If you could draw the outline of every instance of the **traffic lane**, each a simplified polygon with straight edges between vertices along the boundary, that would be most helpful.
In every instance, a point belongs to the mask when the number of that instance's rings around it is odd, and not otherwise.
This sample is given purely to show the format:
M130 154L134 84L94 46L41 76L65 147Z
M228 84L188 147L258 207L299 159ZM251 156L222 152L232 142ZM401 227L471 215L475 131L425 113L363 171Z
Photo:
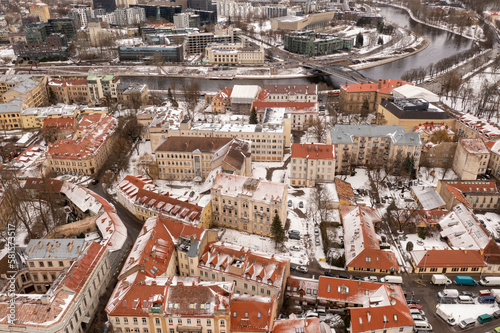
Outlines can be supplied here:
M138 236L143 225L140 220L131 213L120 204L116 201L102 189L101 183L94 185L89 185L88 188L96 193L101 196L109 202L114 205L117 214L126 227L129 240L134 243Z

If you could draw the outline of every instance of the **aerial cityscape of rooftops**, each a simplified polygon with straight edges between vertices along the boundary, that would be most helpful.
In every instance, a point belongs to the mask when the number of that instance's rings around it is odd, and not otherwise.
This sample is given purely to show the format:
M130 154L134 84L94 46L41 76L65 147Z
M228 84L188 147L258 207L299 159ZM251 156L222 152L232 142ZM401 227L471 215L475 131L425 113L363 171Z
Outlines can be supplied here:
M500 35L500 0L153 0L0 0L0 332L83 333L326 333L500 332Z

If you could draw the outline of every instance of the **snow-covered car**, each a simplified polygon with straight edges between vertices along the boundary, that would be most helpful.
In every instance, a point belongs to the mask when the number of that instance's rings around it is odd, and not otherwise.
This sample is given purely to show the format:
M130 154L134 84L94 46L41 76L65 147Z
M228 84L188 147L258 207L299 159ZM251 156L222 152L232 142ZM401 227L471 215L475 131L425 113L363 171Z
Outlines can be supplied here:
M296 271L304 273L307 273L308 272L308 268L304 266L297 266L296 269Z
M299 247L295 245L294 245L290 247L290 250L293 251L300 251L301 250L300 247Z

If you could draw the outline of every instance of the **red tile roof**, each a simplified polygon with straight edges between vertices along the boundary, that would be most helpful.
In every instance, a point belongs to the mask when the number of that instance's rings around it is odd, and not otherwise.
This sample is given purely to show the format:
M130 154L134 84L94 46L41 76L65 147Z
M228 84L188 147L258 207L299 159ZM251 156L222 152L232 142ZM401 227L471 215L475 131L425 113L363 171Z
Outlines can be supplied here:
M279 320L275 321L274 326L272 330L273 333L298 333L296 332L305 333L317 333L321 332L320 327L320 318L302 318L298 319L294 318L295 319L287 319Z
M61 285L65 288L69 289L77 293L82 289L90 275L91 275L97 264L106 251L106 246L101 245L96 242L92 242L88 248L84 256L73 264L63 280Z
M279 101L263 101L257 100L252 103L252 108L255 108L257 113L264 113L267 108L284 108L286 109L285 113L318 113L317 103L313 102L301 102Z
M48 80L48 85L51 86L64 86L62 87L71 86L87 86L87 80L85 79L60 79L52 78Z
M273 308L275 301L275 297L271 298L255 296L235 294L231 299L231 332L269 332L269 328L273 327L273 323L275 314Z
M58 118L45 118L43 124L43 129L52 128L59 130L74 129L76 125L76 121L75 118L71 117L60 117Z
M97 124L90 121L94 118L86 118L90 116L101 116L101 114L96 115L86 115L76 130L80 131L82 129L86 130L83 136L76 140L61 139L49 145L48 151L47 155L54 159L72 159L77 160L89 158L98 154L98 153L105 143L114 132L117 126L118 122L116 118L104 114L102 118Z
M170 197L168 193L165 194L152 191L151 187L145 185L152 185L149 181L144 180L144 178L139 176L128 175L118 184L118 190L122 192L124 196L129 198L135 205L139 205L141 206L180 220L196 223L200 220L203 209L203 207L183 201Z
M491 180L440 180L449 192L454 196L461 202L469 208L472 208L472 204L468 200L466 197L466 194L491 194L500 195L495 181Z
M291 156L293 158L321 159L333 160L335 158L335 154L333 145L321 144L322 143L312 144L308 144L292 143Z
M416 250L411 252L417 267L423 267L424 265L427 267L484 267L484 255L478 250Z
M163 276L166 272L175 249L175 245L173 240L165 225L157 218L151 218L146 220L143 227L140 232L128 257L124 264L119 276L119 280L139 270L147 276L152 277Z
M388 79L383 80L379 80L379 82L373 82L357 84L345 85L341 85L340 89L348 93L365 92L374 92L386 94L390 94L393 89L405 84L413 85L413 84L402 80Z
M223 102L228 99L230 98L231 94L233 89L231 88L224 88L224 89L220 91L215 95L213 99L219 100L219 101Z
M281 289L287 272L289 271L289 266L290 260L285 258L261 252L251 250L247 248L230 244L226 244L223 242L213 242L208 244L199 261L198 267L209 270L218 271L228 275L234 275L264 284L268 287ZM236 273L237 269L230 269L229 266L240 268L239 273Z
M31 190L35 190L39 192L57 193L61 192L64 181L60 180L43 178L28 178L25 183L24 188Z
M460 145L462 145L467 152L471 154L487 154L490 152L489 151L482 139L460 139Z
M339 178L335 177L335 184L339 199L354 205L356 204L356 198L354 194L353 189L350 183L344 181Z

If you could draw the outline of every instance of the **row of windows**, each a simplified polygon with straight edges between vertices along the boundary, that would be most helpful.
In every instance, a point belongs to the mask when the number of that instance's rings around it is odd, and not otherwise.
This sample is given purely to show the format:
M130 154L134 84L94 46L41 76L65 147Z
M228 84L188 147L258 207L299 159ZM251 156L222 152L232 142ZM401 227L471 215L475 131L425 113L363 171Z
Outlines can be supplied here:
M47 266L45 266L45 262L43 261L39 261L38 263L38 267L54 267L54 263L51 261L47 261ZM60 267L64 267L64 262L62 261L58 261L58 266ZM30 267L36 267L36 266L35 262L31 261L29 263Z

